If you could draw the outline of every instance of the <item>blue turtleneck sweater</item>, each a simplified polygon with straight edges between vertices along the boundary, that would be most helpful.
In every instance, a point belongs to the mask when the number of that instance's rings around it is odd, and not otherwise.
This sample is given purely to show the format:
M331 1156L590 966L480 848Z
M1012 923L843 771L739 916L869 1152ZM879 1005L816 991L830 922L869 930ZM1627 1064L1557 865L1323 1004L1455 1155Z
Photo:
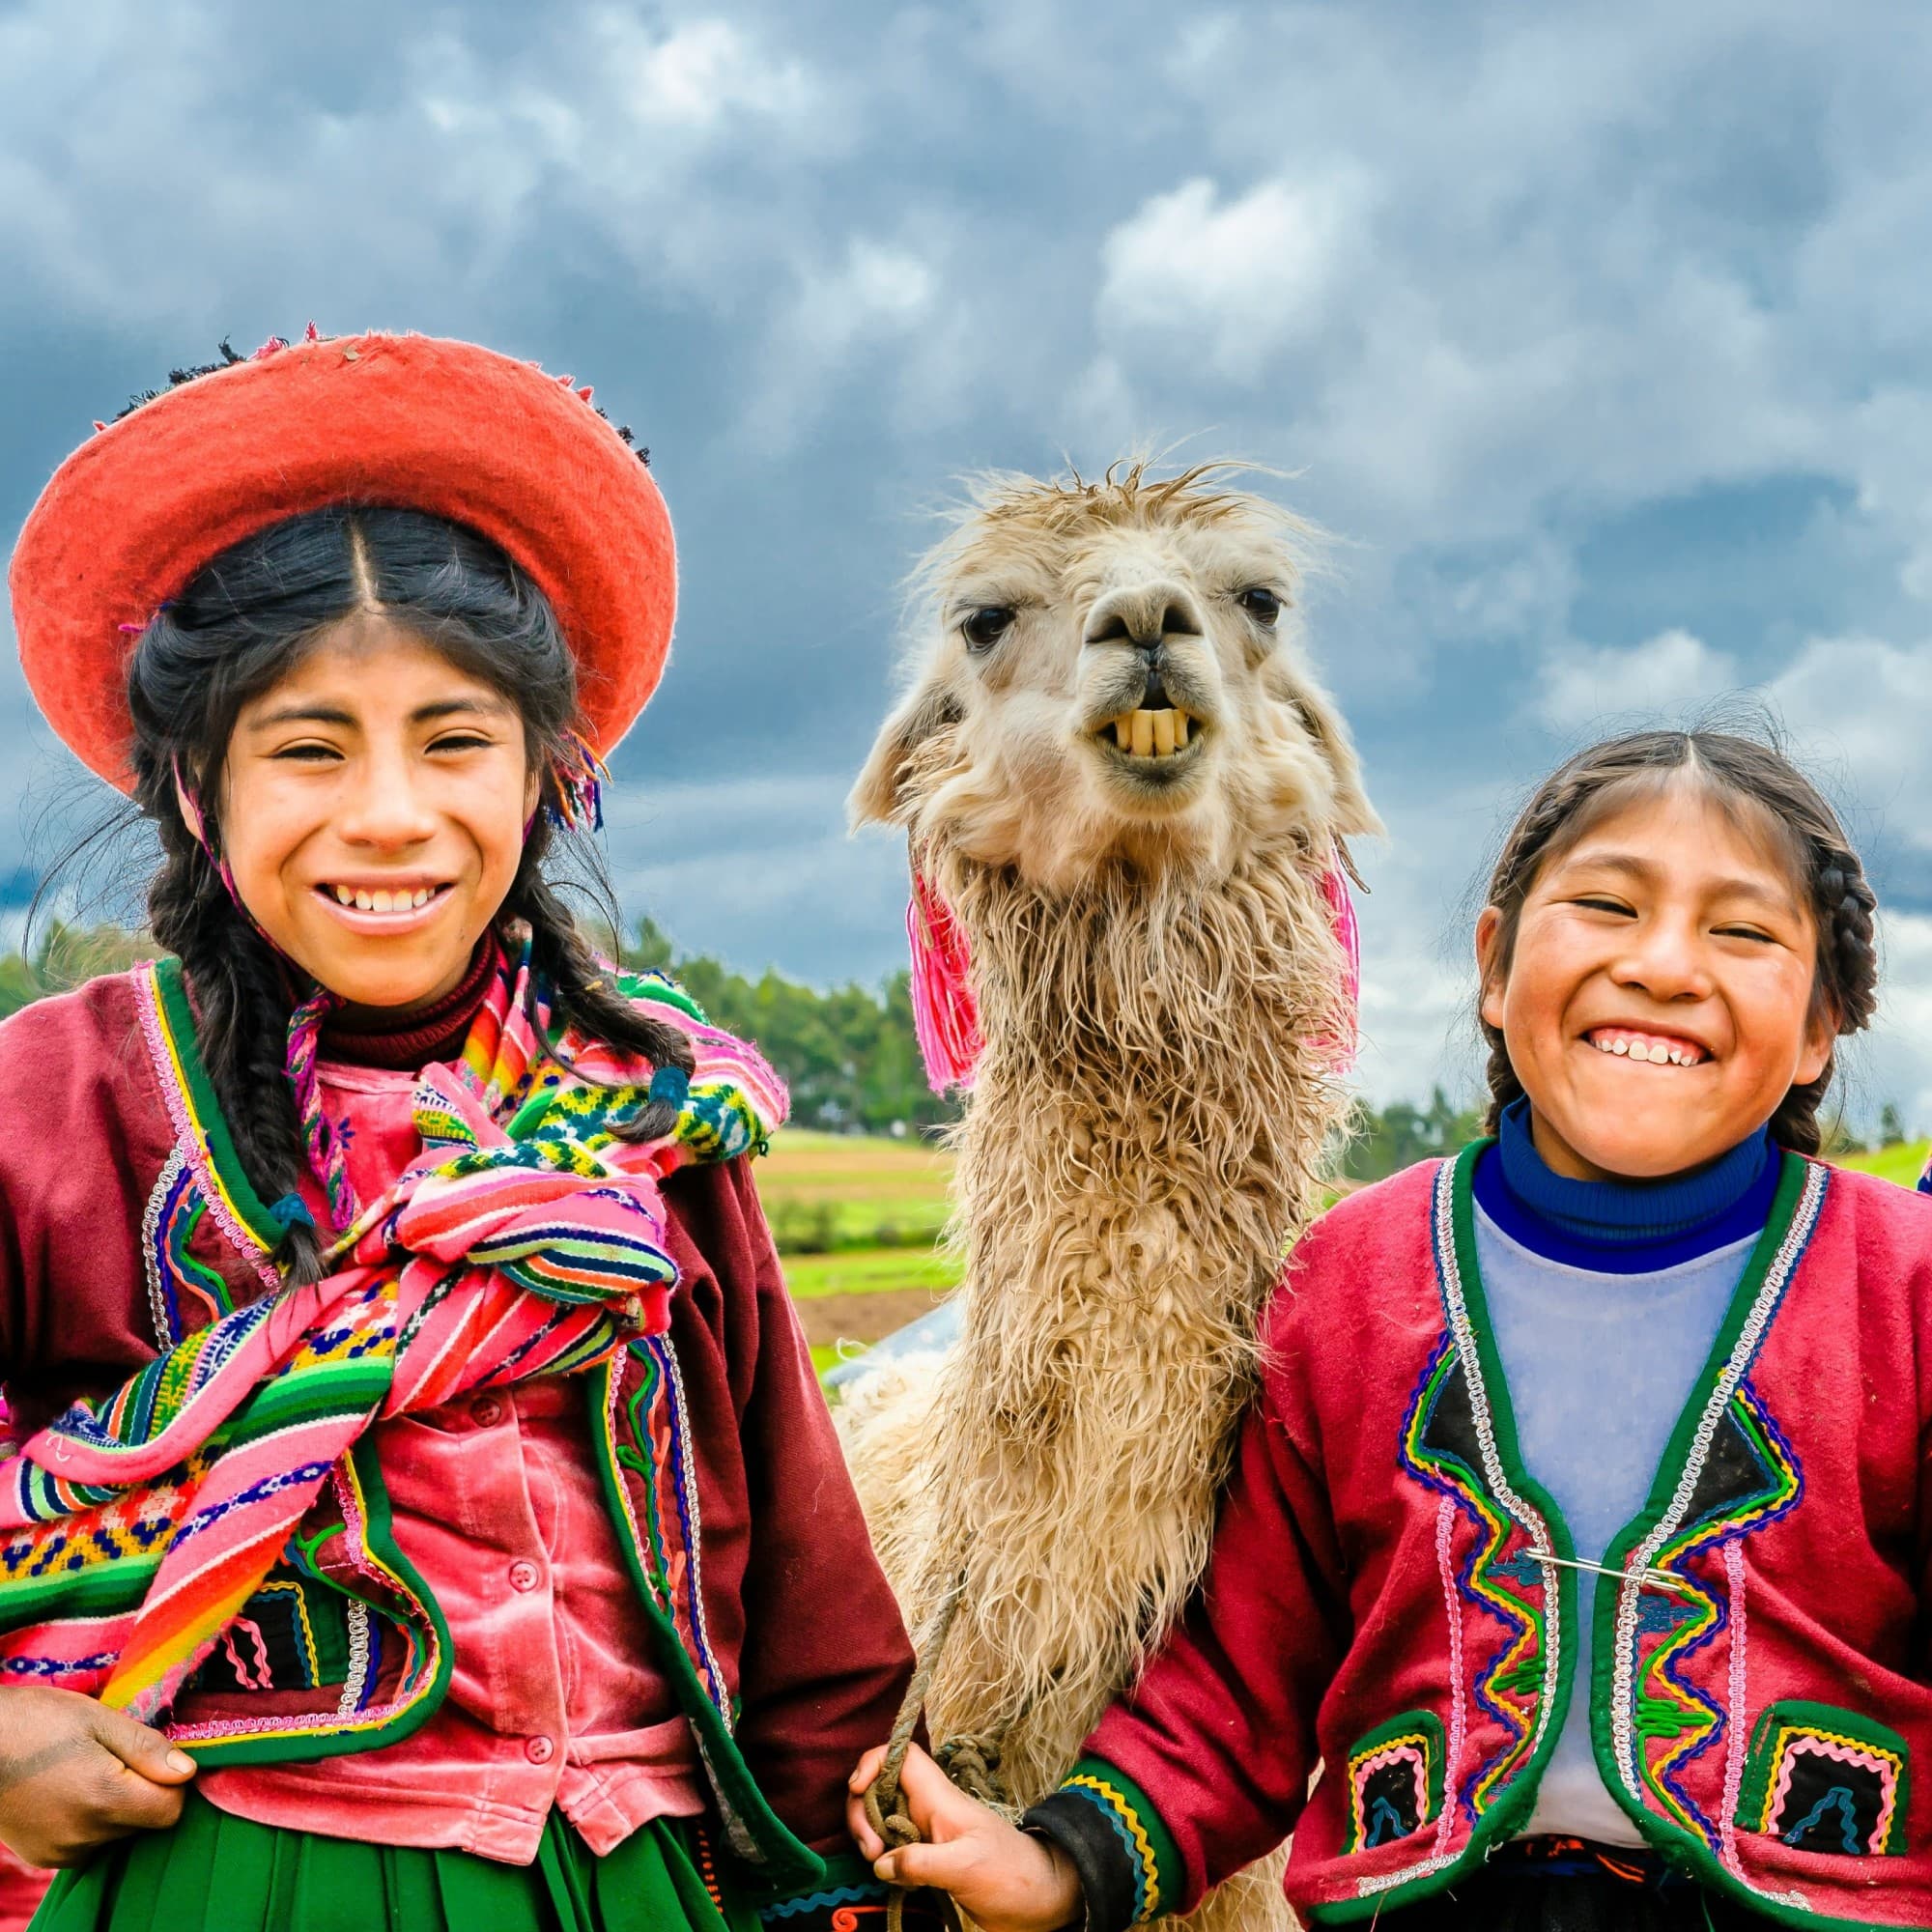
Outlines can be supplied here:
M1776 1150L1762 1131L1694 1174L1651 1181L1577 1181L1553 1173L1534 1148L1526 1100L1503 1115L1497 1144L1479 1158L1473 1178L1477 1260L1526 1468L1551 1494L1570 1528L1578 1558L1600 1563L1616 1533L1642 1506L1672 1430L1710 1350L1755 1239L1768 1218L1780 1169ZM1590 1736L1589 1694L1595 1575L1580 1574L1577 1668L1571 1704L1526 1829L1634 1845L1641 1837L1600 1778Z

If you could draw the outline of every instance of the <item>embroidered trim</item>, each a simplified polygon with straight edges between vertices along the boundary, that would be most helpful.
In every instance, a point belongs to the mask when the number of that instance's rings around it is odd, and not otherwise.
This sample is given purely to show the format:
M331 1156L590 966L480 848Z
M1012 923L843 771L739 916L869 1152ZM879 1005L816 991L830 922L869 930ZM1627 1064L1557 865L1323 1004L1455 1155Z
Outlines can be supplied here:
M1827 1188L1827 1170L1810 1163L1792 1218L1705 1406L1670 1501L1659 1521L1623 1560L1631 1573L1672 1566L1694 1608L1639 1665L1641 1577L1634 1577L1620 1587L1617 1600L1611 1718L1612 1750L1625 1790L1642 1807L1647 1791L1662 1809L1714 1851L1721 1850L1721 1833L1690 1801L1676 1778L1677 1770L1707 1747L1723 1723L1723 1712L1676 1673L1674 1664L1718 1634L1725 1618L1715 1593L1686 1569L1684 1559L1775 1520L1794 1507L1804 1488L1794 1454L1745 1385L1745 1378L1815 1228ZM1728 1421L1747 1433L1773 1481L1686 1528L1691 1505L1721 1425ZM1669 1740L1654 1767L1640 1747L1652 1735ZM1647 1703L1648 1723L1639 1723L1639 1699Z
M357 1599L350 1599L348 1605L349 1667L335 1713L338 1719L350 1719L359 1710L368 1680L370 1657L370 1613L367 1605Z
M1456 1502L1445 1493L1438 1505L1436 1550L1444 1594L1450 1656L1451 1717L1444 1759L1444 1795L1437 1823L1436 1851L1445 1851L1453 1826L1457 1795L1457 1777L1465 1737L1466 1716L1463 1684L1463 1661L1462 1620L1459 1611L1453 1561L1453 1530L1456 1518Z
M225 1139L226 1124L204 1113L183 1044L182 1016L171 1011L171 994L186 1005L178 961L153 961L135 966L129 976L154 1070L177 1138L177 1150L192 1171L201 1194L236 1251L252 1264L266 1286L279 1287L280 1277L267 1258L271 1242L257 1235L250 1208L232 1190L212 1144L216 1128ZM173 970L168 982L161 977L169 968Z
M148 1198L142 1220L142 1248L153 1326L159 1350L165 1353L178 1340L163 1285L161 1258L164 1251L164 1229L172 1223L175 1209L174 1195L188 1171L179 1144L170 1152Z
M1541 1747L1560 1679L1560 1624L1548 1611L1553 1585L1539 1565L1497 1561L1517 1528L1536 1550L1553 1548L1549 1526L1542 1513L1515 1491L1506 1474L1496 1440L1495 1421L1463 1280L1455 1236L1456 1162L1445 1162L1436 1177L1433 1220L1435 1257L1449 1334L1419 1387L1403 1443L1404 1460L1421 1480L1452 1496L1473 1517L1489 1540L1464 1564L1460 1580L1469 1599L1497 1615L1517 1635L1474 1685L1478 1702L1512 1734L1512 1740L1493 1755L1462 1802L1472 1821L1488 1809L1504 1779ZM1482 1467L1463 1474L1459 1462L1430 1453L1421 1438L1445 1385L1460 1366ZM1535 1590L1541 1602L1533 1604L1499 1586L1498 1579ZM1524 1682L1540 1653L1542 1665L1540 1689Z
M1723 1809L1719 1820L1720 1857L1741 1880L1744 1875L1736 1845L1735 1816L1741 1795L1745 1762L1747 1672L1745 1667L1747 1639L1746 1573L1741 1539L1733 1538L1724 1545L1730 1628L1727 1692L1729 1737L1727 1745Z
M1349 1828L1343 1851L1350 1854L1375 1849L1420 1833L1441 1814L1444 1783L1444 1740L1442 1722L1430 1711L1407 1712L1368 1733L1351 1747L1348 1757Z
M809 1894L757 1908L757 1916L763 1923L781 1922L810 1912L825 1911L841 1906L875 1902L886 1898L887 1889L883 1883L867 1886L848 1886Z
M1909 1748L1895 1731L1857 1714L1815 1702L1786 1701L1772 1705L1761 1715L1751 1743L1750 1767L1735 1819L1738 1826L1804 1851L1838 1856L1896 1855L1905 1852L1904 1826L1909 1801Z
M680 1369L668 1336L655 1336L632 1344L630 1353L646 1372L627 1406L628 1443L618 1439L615 1411L621 1399L621 1378L613 1374L605 1416L614 1463L637 1478L645 1493L649 1515L640 1521L627 1485L616 1486L627 1531L635 1544L648 1586L689 1653L706 1694L730 1731L732 1715L725 1680L711 1645L701 1590L701 1518L693 1471L695 1457Z
M1134 1805L1115 1784L1091 1773L1078 1773L1064 1781L1059 1790L1082 1798L1096 1807L1117 1834L1135 1866L1134 1924L1158 1914L1161 1899L1157 1861L1150 1835Z

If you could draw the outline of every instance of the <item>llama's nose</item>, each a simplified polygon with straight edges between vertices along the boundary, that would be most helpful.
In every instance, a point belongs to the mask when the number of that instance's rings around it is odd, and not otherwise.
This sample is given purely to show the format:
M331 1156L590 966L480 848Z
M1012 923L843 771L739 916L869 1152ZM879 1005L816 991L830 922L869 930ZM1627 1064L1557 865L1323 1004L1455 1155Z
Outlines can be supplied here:
M1205 627L1198 603L1185 586L1171 581L1155 580L1107 590L1092 607L1083 633L1085 642L1090 645L1112 641L1127 643L1146 651L1155 650L1167 638L1203 636Z
M1139 653L1145 685L1138 703L1141 709L1160 712L1171 705L1162 675L1167 642L1175 637L1200 637L1204 629L1198 605L1186 588L1170 581L1155 581L1110 590L1097 600L1090 612L1083 635L1086 644L1122 643Z

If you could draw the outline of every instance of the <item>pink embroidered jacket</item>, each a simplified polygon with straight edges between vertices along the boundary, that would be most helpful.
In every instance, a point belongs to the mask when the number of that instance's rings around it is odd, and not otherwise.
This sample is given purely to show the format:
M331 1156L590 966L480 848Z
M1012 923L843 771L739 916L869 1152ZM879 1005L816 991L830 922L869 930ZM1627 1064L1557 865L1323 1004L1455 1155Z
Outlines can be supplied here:
M1203 1591L1131 1693L1104 1714L1070 1777L1033 1815L1080 1863L1094 1932L1192 1906L1215 1883L1293 1833L1286 1892L1305 1920L1362 1921L1451 1886L1529 1818L1539 1776L1572 1697L1588 1698L1605 1783L1662 1857L1773 1919L1807 1926L1932 1925L1932 1211L1909 1190L1787 1155L1776 1203L1639 1514L1609 1548L1606 1575L1579 1579L1566 1524L1520 1458L1476 1263L1468 1181L1474 1148L1454 1163L1426 1163L1339 1204L1298 1246L1266 1318L1264 1384L1240 1439ZM1577 1617L1594 1617L1593 1680L1572 1682Z
M808 1928L869 1875L825 1864L844 1851L843 1780L860 1752L889 1729L912 1663L902 1625L870 1547L743 1162L684 1168L666 1184L671 1252L682 1272L669 1331L575 1382L601 1495L663 1680L697 1747L714 1841L791 1927ZM177 963L165 961L31 1007L0 1025L0 1376L22 1437L81 1394L101 1394L213 1313L274 1286L265 1256L278 1230L242 1173L196 1049L193 1013ZM455 1660L446 1616L397 1541L380 1459L366 1437L338 1492L336 1511L244 1608L269 1656L268 1688L252 1645L215 1651L177 1706L169 1728L209 1767L314 1762L382 1748L417 1733L447 1701Z

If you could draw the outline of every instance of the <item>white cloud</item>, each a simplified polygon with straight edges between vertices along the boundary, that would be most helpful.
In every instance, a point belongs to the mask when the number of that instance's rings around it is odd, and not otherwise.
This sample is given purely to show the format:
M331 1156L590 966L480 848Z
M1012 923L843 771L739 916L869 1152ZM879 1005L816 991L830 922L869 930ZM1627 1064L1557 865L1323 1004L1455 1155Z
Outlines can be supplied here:
M1214 181L1197 177L1147 201L1100 243L1103 279L1095 309L1096 327L1103 340L1119 334L1148 337L1166 350L1204 352L1219 374L1236 382L1253 381L1280 350L1321 327L1348 256L1367 219L1361 178L1347 170L1309 180L1268 179L1225 203Z
M1539 665L1533 707L1536 717L1551 731L1565 734L1640 714L1662 714L1673 722L1685 720L1701 705L1741 684L1742 674L1738 661L1682 629L1669 629L1627 649L1570 646L1549 652Z
M711 17L687 22L661 36L653 34L627 12L610 8L597 15L593 30L603 48L608 74L619 98L639 121L655 127L703 130L740 112L793 120L810 112L817 103L817 92L808 69L799 61L775 59L729 19Z
M1809 755L1843 776L1863 810L1885 814L1889 835L1920 850L1932 850L1932 822L1918 806L1926 784L1928 745L1932 745L1932 642L1903 647L1871 637L1811 639L1770 683L1767 695ZM1906 808L1893 814L1887 810L1895 804Z

